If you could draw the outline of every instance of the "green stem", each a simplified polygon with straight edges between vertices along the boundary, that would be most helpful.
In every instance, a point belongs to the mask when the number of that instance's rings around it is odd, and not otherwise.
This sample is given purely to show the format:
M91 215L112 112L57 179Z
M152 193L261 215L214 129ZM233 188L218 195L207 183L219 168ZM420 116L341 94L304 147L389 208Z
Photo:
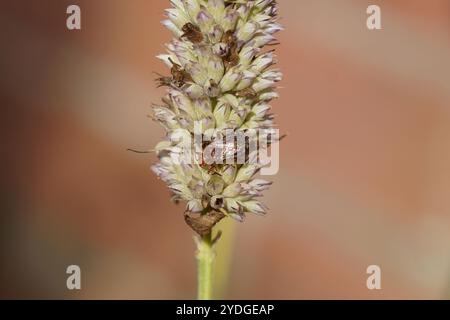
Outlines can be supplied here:
M211 233L199 239L197 246L197 251L198 275L198 300L212 300L212 273L214 257L214 253L212 240Z
M214 299L222 299L226 298L229 287L230 271L231 264L233 256L233 247L235 235L236 224L234 220L230 219L223 219L217 227L223 232L219 242L213 246L215 251L221 253L216 256L214 262L214 272L213 276L214 290Z

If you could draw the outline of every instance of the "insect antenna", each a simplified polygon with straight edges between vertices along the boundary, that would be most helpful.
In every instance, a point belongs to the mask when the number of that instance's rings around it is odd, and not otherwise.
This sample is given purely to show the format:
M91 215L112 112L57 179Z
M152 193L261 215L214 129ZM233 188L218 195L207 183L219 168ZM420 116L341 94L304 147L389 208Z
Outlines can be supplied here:
M144 151L146 150L142 151L144 150L138 150L129 148L125 151L127 151L139 154L148 154L152 152L154 150L148 150Z

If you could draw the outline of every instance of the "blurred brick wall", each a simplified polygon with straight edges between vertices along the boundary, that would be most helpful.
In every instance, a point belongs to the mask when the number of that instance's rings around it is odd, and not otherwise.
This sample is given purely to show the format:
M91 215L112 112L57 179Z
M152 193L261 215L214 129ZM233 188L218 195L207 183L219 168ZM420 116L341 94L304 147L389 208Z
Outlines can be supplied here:
M449 298L450 265L450 173L450 84L449 1L381 1L383 31L369 32L365 27L367 1L280 1L285 30L280 36L282 45L276 50L285 75L280 99L273 104L280 128L290 136L282 144L281 170L266 200L271 210L266 218L251 217L237 229L228 298ZM5 1L0 14L0 31L3 41L0 57L2 109L1 138L5 152L2 159L2 262L2 297L136 298L192 298L195 288L192 234L183 223L182 208L169 204L167 188L148 170L154 156L141 156L124 152L127 147L152 148L164 132L147 118L151 102L157 102L164 91L154 89L153 73L166 71L155 58L170 38L159 22L169 1L121 0L76 1L82 7L83 29L79 33L65 30L65 9L72 1L38 1ZM81 293L68 293L65 287L65 265L81 264L85 282ZM383 269L382 291L372 292L365 289L366 267L378 263Z

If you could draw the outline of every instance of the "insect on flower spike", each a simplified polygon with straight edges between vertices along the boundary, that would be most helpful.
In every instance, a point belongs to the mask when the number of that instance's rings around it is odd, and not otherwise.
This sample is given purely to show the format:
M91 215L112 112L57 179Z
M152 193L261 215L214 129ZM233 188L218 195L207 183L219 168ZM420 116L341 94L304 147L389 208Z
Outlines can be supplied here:
M275 0L238 0L234 1L216 0L171 0L172 7L166 11L167 18L163 23L173 34L173 39L167 46L167 53L158 56L169 69L168 75L158 75L157 84L167 89L162 105L154 108L154 119L161 124L166 131L166 137L156 150L159 162L152 167L154 171L168 186L173 198L186 204L185 220L192 229L200 235L205 235L223 218L230 217L242 222L247 214L263 215L268 209L261 201L262 193L272 184L256 180L262 164L253 162L254 156L246 155L243 163L210 163L205 160L205 151L213 149L212 155L222 162L226 159L237 160L239 151L251 152L249 146L223 143L222 138L226 130L245 133L252 130L263 130L275 128L274 115L271 111L270 101L278 97L277 86L282 76L281 71L272 68L277 63L272 46L278 44L274 34L283 29L278 22L277 4ZM182 139L175 139L174 136L192 138L196 136L195 128L200 123L202 137L211 138L197 147L190 144L182 144ZM178 161L183 151L195 152L198 148L202 154L197 165L188 165L188 161ZM269 136L267 147L284 138Z

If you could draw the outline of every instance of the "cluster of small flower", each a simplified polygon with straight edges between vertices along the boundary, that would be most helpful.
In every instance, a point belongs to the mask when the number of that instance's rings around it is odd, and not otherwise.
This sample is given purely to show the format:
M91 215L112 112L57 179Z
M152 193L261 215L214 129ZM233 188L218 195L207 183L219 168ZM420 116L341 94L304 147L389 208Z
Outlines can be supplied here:
M172 8L166 10L168 19L162 23L174 33L174 39L167 46L167 54L158 56L170 69L170 75L157 78L159 86L167 86L167 95L162 99L163 105L154 107L154 117L167 131L166 139L155 147L160 161L152 167L155 173L166 182L173 193L173 201L187 201L186 212L205 217L217 217L206 227L206 231L226 215L243 222L246 213L265 214L267 209L258 199L271 183L254 177L264 164L258 163L227 164L183 163L174 163L172 153L177 152L179 135L194 136L196 124L200 124L202 134L212 143L222 137L225 130L243 131L275 128L269 102L278 96L275 89L282 76L280 71L271 67L275 62L274 51L263 48L276 44L275 33L282 29L277 20L277 5L275 0L171 0ZM199 234L199 229L188 222Z

